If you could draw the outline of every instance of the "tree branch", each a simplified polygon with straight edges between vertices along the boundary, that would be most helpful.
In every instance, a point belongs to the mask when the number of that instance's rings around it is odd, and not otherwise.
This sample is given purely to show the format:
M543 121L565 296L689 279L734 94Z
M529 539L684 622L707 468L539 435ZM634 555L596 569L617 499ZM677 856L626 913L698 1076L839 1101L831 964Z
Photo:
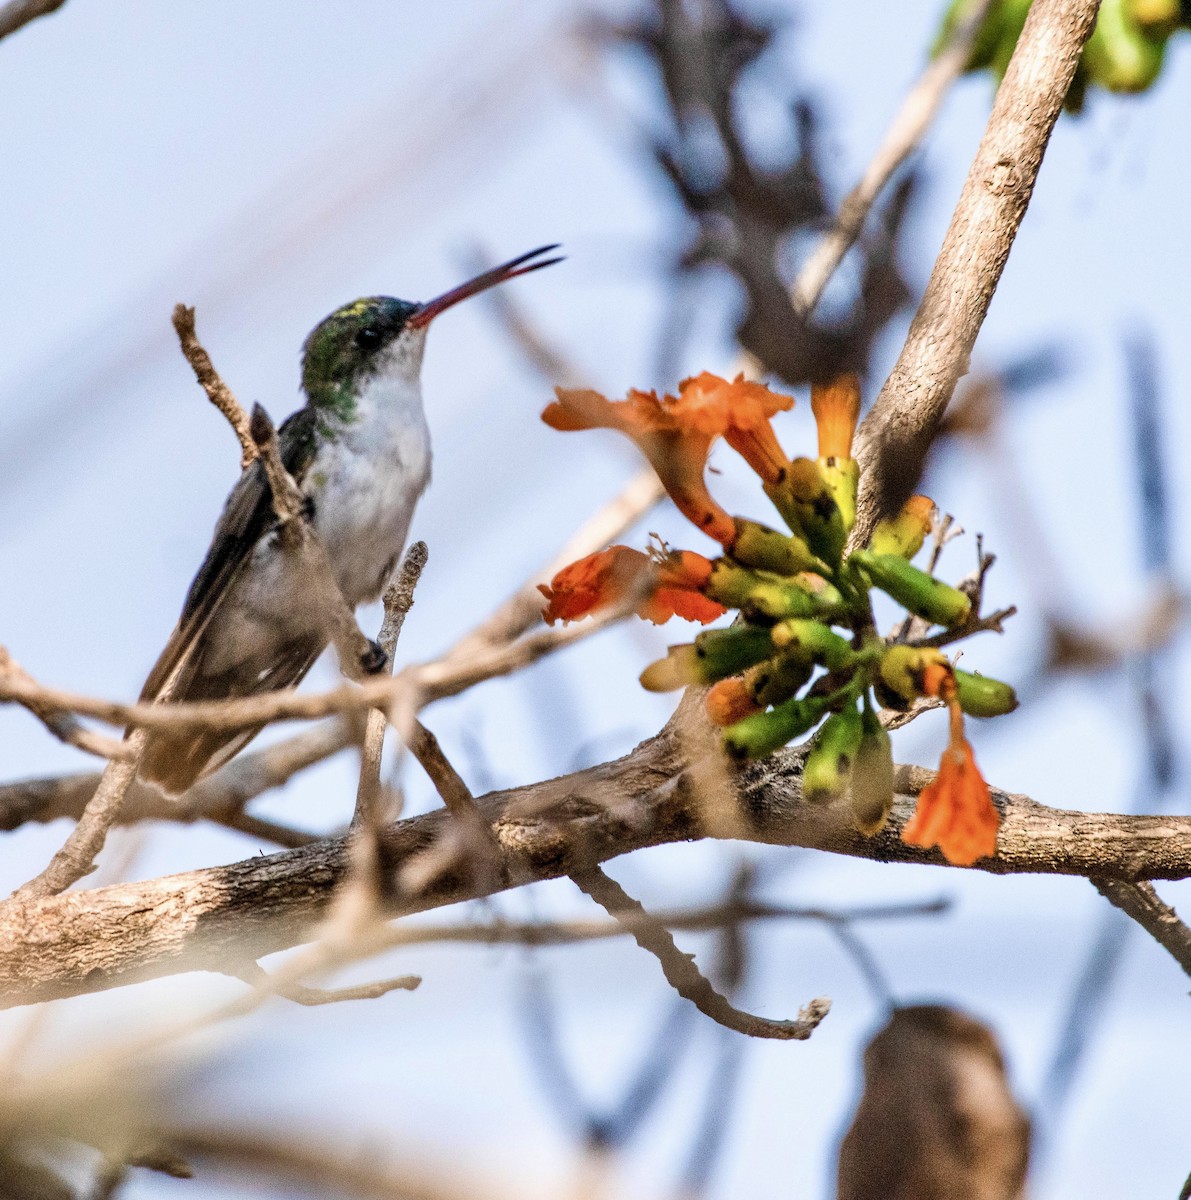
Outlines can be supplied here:
M1136 882L1093 876L1090 880L1103 896L1135 921L1175 958L1186 974L1191 975L1191 930L1178 916L1174 908L1165 904L1149 882Z
M0 9L0 38L6 37L34 19L51 14L59 9L66 0L11 0Z
M960 376L968 370L969 357L1031 197L1042 158L1099 7L1099 0L1035 0L997 95L993 109L923 297L899 357L860 431L857 454L861 469L861 487L853 544L863 544L880 516L898 509L915 486L936 428Z
M11 1006L103 989L191 970L225 970L228 961L239 963L309 940L351 867L347 839L334 837L308 847L164 878L0 905L0 1005ZM411 865L428 855L439 856L453 819L442 810L402 821L382 831L379 856L386 883L382 898L389 917L432 909L543 879L558 878L636 849L708 836L725 828L718 820L710 830L699 795L700 763L688 764L679 737L670 727L622 759L563 777L477 799L501 847L498 880L484 887L469 864L458 859L429 875L424 891L410 892L400 886ZM1050 873L1134 880L1191 877L1191 817L1096 814L1047 808L1021 796L993 793L1003 819L996 857L981 860L976 868L994 873ZM899 795L888 827L871 840L854 831L847 806L807 805L800 798L801 753L786 750L746 770L725 775L739 813L735 835L749 841L812 848L880 861L946 864L937 853L907 846L898 835L914 808L914 798Z

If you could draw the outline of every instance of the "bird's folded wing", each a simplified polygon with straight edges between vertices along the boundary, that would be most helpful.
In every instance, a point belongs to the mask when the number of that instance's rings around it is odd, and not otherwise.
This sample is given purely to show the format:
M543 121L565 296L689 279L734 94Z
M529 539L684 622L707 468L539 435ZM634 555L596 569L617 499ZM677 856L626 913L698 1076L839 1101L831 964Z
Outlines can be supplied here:
M272 499L262 464L257 460L248 466L228 497L207 554L190 587L179 621L146 681L140 697L143 702L157 699L172 683L171 698L185 699L184 675L202 635L262 536L275 520ZM307 406L292 414L277 431L281 461L299 484L315 453L315 410Z

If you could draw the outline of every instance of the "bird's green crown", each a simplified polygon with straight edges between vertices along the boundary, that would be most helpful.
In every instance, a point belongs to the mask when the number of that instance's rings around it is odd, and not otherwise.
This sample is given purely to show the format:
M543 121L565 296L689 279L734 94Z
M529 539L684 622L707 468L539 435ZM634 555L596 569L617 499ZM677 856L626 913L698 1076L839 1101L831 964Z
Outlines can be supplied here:
M390 297L376 296L358 299L336 310L317 325L303 344L302 386L311 405L343 421L351 421L354 415L357 396L364 381L378 369L381 352L401 334L408 320L419 308L419 304Z

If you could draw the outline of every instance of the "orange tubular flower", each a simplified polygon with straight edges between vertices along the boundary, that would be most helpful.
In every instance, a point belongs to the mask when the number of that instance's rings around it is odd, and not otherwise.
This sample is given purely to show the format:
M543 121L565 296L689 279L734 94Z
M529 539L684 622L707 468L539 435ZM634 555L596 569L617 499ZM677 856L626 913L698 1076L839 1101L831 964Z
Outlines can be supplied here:
M854 374L840 375L828 384L813 384L811 403L817 426L820 459L833 459L849 460L852 456L852 442L860 410L860 390L858 378Z
M963 715L958 703L955 680L950 667L932 663L924 670L924 692L928 695L938 695L947 702L950 710L950 743L942 756L937 778L920 793L915 813L901 833L903 842L927 848L937 845L945 858L956 866L969 866L981 858L995 854L1000 817L992 803L989 788L976 765L973 752L963 733Z
M794 402L792 397L771 391L765 384L747 380L740 374L731 382L707 372L680 382L678 406L686 419L722 434L725 439L762 479L770 483L776 482L789 462L774 434L770 422L777 412L791 410Z
M687 518L720 543L730 547L735 537L735 522L707 491L704 473L711 445L721 435L767 480L777 479L786 462L768 421L778 411L792 407L793 400L739 377L731 383L707 373L682 382L678 397L631 390L624 401L612 401L590 389L556 389L557 399L543 411L543 420L553 428L565 431L609 427L631 436L653 466L671 498Z
M548 624L576 620L634 597L637 614L659 625L675 615L705 624L721 616L727 610L700 594L697 587L710 576L711 563L690 552L667 556L660 564L654 563L648 555L626 546L614 546L571 564L556 574L549 585L537 585L548 602L542 616Z
M936 779L921 792L915 813L902 832L902 840L908 844L927 848L937 845L946 859L957 866L970 866L980 859L995 854L999 817L992 803L988 786L977 768L971 747L962 737L958 744L953 743L944 751Z
M694 552L684 550L671 552L655 560L657 572L657 585L655 591L638 608L638 614L656 624L663 624L675 615L687 620L708 624L726 613L726 608L702 594L702 590L711 579L712 562Z

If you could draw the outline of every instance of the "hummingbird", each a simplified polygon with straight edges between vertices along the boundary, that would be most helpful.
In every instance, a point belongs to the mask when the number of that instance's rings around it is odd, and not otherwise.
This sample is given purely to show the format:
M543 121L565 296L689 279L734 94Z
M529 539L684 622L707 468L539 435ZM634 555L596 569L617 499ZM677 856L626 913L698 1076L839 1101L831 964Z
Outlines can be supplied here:
M303 345L301 375L305 405L290 415L278 429L279 456L305 498L306 517L323 545L333 575L349 607L378 599L403 550L414 510L430 479L431 449L419 375L430 322L449 308L498 284L561 261L550 244L510 260L422 304L380 295L361 298L334 311L314 328ZM257 459L245 469L227 499L206 556L189 589L179 621L144 685L140 700L193 701L248 697L297 685L330 641L324 618L309 602L308 581L281 543L263 464ZM231 731L184 729L149 734L139 768L140 777L169 794L178 794L237 754L262 728Z

